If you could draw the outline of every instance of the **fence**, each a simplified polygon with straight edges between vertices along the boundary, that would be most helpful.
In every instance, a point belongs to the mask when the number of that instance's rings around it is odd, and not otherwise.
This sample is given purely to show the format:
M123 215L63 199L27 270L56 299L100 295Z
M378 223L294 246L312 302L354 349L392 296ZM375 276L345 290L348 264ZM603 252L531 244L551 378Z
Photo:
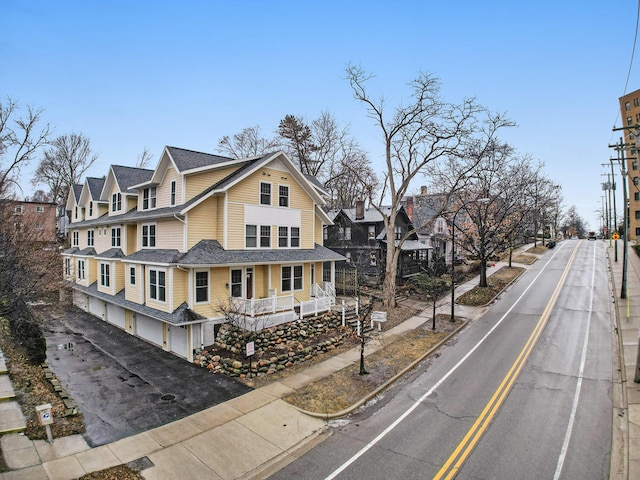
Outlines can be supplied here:
M358 292L358 279L357 270L354 268L336 268L335 275L335 294L341 296L356 296Z

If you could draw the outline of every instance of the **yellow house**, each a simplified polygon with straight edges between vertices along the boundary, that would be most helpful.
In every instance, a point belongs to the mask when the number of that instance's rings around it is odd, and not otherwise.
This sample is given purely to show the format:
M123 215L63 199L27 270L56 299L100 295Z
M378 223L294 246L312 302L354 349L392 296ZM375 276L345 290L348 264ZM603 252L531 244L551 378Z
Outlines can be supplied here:
M112 165L105 179L90 178L71 189L67 203L71 221L68 228L72 246L64 254L64 276L74 287L74 303L85 310L192 362L194 349L214 343L214 325L230 320L245 328L256 330L329 309L334 301L334 262L344 258L323 246L323 227L332 223L323 210L322 187L312 178L303 175L282 151L251 158L235 159L166 146L154 170Z

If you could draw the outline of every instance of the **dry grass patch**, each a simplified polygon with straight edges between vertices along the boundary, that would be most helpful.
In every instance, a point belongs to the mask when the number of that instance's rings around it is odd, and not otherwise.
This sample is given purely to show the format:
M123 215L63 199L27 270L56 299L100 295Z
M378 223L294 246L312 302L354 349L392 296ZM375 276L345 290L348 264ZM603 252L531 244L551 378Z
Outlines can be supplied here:
M537 257L533 255L520 254L515 256L512 259L513 262L522 264L529 265L533 264L537 259Z
M548 249L546 246L538 245L539 246L529 248L527 251L529 253L538 254L542 254L548 251Z
M407 333L400 339L386 345L365 357L365 368L368 375L359 375L359 363L347 367L323 379L308 385L285 397L285 401L299 408L317 413L330 414L339 412L351 406L375 391L385 383L425 354L451 332L460 326L460 322L451 322L449 315L438 315L435 331L431 330L431 319L420 327Z
M487 304L493 300L503 289L517 278L525 269L522 267L504 267L499 270L487 278L487 287L475 287L471 290L463 294L456 299L456 303L463 305L474 306L482 306Z

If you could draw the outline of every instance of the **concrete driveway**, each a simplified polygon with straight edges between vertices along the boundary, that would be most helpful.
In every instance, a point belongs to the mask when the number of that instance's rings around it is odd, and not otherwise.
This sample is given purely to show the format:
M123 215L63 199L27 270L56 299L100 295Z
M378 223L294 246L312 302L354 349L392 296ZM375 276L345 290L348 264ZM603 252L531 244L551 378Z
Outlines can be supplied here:
M76 403L84 418L86 429L85 438L91 446L102 445L180 419L248 392L251 388L229 377L216 375L162 350L78 309L72 308L61 318L51 319L45 332L47 344L47 363Z

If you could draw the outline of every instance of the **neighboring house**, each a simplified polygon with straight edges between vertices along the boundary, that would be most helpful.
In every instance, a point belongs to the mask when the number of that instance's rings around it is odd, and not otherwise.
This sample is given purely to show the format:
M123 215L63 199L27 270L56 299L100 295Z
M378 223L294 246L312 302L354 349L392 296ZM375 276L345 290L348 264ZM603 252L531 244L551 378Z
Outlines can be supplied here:
M56 220L57 207L55 203L30 201L5 200L1 202L6 221L11 224L20 237L26 241L30 241L46 243L55 243L57 240L57 218Z
M429 194L426 186L422 186L421 191L419 195L406 196L403 200L402 203L414 227L418 228L417 235L420 242L432 248L429 259L431 261L433 255L440 254L450 262L451 254L450 227L445 215L441 214L443 205L446 200L446 195L438 193L434 194Z
M334 262L342 257L323 246L322 229L331 222L321 207L324 203L320 190L303 175L282 151L245 159L234 159L166 146L156 168L152 170L112 165L105 179L88 178L83 185L71 189L67 204L70 215L69 233L71 248L63 253L65 279L73 282L75 304L89 312L192 362L194 349L214 343L215 325L233 318L247 328L257 329L294 320L303 315L330 308L333 297Z
M355 208L333 210L328 213L334 224L326 228L324 245L346 257L346 263L357 267L359 278L366 283L376 285L381 283L384 276L386 260L387 242L383 216L377 209L373 208L364 209L364 201L358 200ZM402 245L398 265L396 283L401 286L409 278L416 275L425 269L428 264L428 251L431 247L418 241L418 237L414 232ZM403 206L399 208L396 219L396 226L394 242L398 245L399 239L414 228ZM390 211L390 207L384 207L383 212L386 216Z

